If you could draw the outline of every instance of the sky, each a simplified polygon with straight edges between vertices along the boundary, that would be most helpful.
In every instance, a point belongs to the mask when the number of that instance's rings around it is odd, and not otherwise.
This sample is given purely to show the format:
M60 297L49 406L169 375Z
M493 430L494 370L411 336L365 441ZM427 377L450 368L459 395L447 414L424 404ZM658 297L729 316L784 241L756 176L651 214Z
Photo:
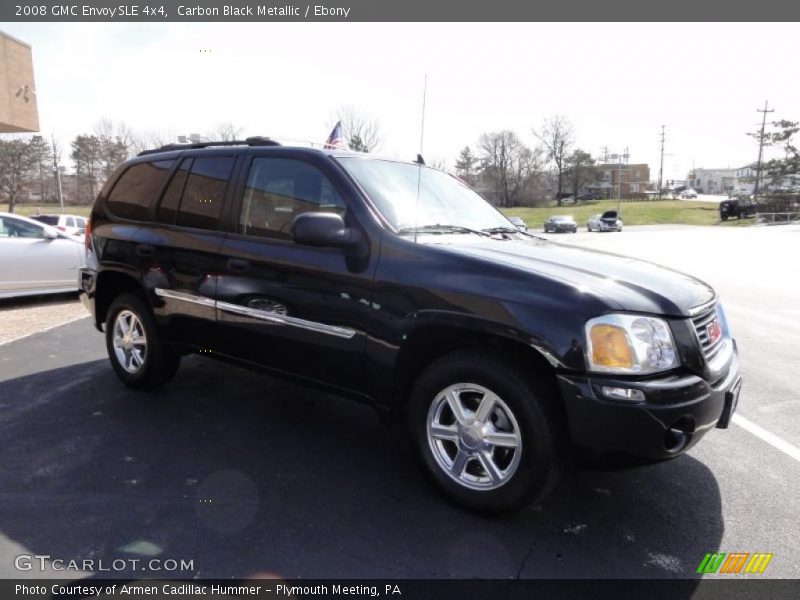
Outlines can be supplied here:
M205 132L231 121L247 134L322 142L328 136L337 108L351 105L379 120L383 139L380 153L412 160L419 149L424 77L428 75L423 153L428 163L438 159L452 167L461 148L475 145L482 132L511 129L532 147L538 142L531 131L555 113L571 120L579 146L595 155L628 150L631 162L648 162L653 180L658 178L661 125L666 125L664 179L683 179L691 168L738 167L756 161L757 143L745 134L758 128L765 99L777 110L769 117L800 120L800 80L796 68L796 41L800 36L800 24L645 23L493 24L271 23L233 24L193 23L125 23L47 24L0 23L1 30L32 45L41 132L61 138L63 146L78 133L91 132L102 117L124 123L132 129L173 135Z

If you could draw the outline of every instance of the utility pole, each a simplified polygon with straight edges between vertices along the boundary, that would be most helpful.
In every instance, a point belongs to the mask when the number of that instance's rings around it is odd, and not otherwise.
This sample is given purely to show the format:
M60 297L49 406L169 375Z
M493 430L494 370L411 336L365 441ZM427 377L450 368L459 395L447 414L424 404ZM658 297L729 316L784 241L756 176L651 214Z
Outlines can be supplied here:
M759 151L756 172L756 177L753 196L756 201L758 196L763 153L763 152L766 118L768 113L774 112L774 109L768 109L768 101L765 101L765 109L757 109L757 112L763 113L762 124L759 139Z
M60 151L56 143L54 135L50 136L52 141L54 173L56 179L57 187L57 191L61 213L64 214L64 208L62 187L61 174L61 168L58 163L60 155Z
M660 200L662 197L663 170L664 158L665 131L665 125L662 125L661 140L660 166L659 172L658 189L658 196Z

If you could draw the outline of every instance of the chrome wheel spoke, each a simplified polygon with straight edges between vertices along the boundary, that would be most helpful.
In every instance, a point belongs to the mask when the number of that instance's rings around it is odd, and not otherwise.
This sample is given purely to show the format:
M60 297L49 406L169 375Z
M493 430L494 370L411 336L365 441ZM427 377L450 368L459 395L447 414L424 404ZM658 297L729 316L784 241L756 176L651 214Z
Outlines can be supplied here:
M449 426L438 424L432 424L430 432L432 437L441 440L457 441L459 437L458 431L455 426Z
M477 457L481 465L493 483L497 483L504 479L504 475L497 466L489 452L484 451L478 453Z
M494 431L485 433L484 439L489 445L510 448L516 448L519 444L518 436L514 433Z
M451 472L456 478L460 478L462 476L467 463L470 457L465 451L459 450L456 455L453 461L451 468Z
M466 416L464 412L458 392L452 389L446 392L446 396L447 402L454 417L459 424L463 424L466 423Z
M495 395L490 392L483 395L475 414L475 419L481 423L485 423L494 408L497 398Z

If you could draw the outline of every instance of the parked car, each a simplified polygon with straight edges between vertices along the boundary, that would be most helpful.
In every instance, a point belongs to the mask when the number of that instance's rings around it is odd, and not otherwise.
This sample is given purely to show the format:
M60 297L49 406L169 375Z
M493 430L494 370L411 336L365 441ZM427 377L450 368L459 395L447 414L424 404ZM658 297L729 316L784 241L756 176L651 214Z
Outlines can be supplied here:
M588 192L583 192L581 193L577 196L578 200L583 201L597 200L598 196L595 192L587 191Z
M0 212L0 287L0 298L54 293L75 292L78 288L78 268L84 265L84 249L82 241L35 220L9 213Z
M587 222L587 231L596 231L600 232L605 231L613 231L622 232L623 223L622 220L618 218L618 214L616 210L610 210L600 214L593 215Z
M577 233L577 225L572 216L550 216L544 223L544 231L547 232L557 233L562 232L568 232Z
M511 216L507 218L515 227L521 231L526 232L529 230L525 222L521 217Z
M85 235L86 218L77 215L55 214L43 214L31 216L32 219L54 227L64 233L75 236Z
M86 268L81 271L81 297L104 335L111 366L125 385L142 390L164 384L175 374L183 354L192 352L263 370L371 404L387 422L406 419L418 458L437 486L451 499L474 510L493 513L520 509L548 494L574 448L605 454L626 453L657 461L672 458L693 447L712 427L726 428L737 403L740 381L737 350L716 292L704 282L651 263L554 243L517 231L506 218L455 177L429 167L343 151L280 146L265 138L236 143L172 145L144 153L121 166L102 188L90 215ZM220 402L226 392L225 381L218 381Z
M697 196L697 192L693 189L686 189L681 192L680 197L683 199L696 199L698 195Z
M731 217L736 217L740 219L753 216L757 213L757 203L753 200L749 198L730 198L719 203L719 211L720 219L724 221Z

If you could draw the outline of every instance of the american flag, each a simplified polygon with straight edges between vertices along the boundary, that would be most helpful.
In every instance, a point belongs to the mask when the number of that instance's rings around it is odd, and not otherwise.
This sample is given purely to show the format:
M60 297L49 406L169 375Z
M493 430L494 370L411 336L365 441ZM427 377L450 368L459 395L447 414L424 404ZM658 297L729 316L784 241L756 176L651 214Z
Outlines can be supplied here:
M326 141L324 147L325 149L329 149L346 148L345 141L342 132L341 121L338 121L331 132Z

